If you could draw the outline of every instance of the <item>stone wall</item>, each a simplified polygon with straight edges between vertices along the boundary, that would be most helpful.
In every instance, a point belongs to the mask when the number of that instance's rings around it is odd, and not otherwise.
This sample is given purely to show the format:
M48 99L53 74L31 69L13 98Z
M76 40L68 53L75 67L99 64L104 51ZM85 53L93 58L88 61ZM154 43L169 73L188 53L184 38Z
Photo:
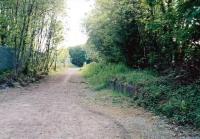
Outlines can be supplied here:
M133 85L128 84L120 81L116 79L111 80L109 82L109 86L112 90L123 93L126 93L131 96L136 95L138 92L138 87Z

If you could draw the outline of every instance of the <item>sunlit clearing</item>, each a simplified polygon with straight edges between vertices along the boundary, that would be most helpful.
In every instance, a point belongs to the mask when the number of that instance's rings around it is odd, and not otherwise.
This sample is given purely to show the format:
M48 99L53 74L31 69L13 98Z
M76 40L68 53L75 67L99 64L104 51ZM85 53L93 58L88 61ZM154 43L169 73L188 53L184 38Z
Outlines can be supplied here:
M85 44L87 41L88 37L83 31L82 23L84 18L85 18L88 13L92 8L94 4L94 0L66 0L67 7L68 7L67 11L68 17L68 30L65 36L65 43L67 47L74 46L82 44Z

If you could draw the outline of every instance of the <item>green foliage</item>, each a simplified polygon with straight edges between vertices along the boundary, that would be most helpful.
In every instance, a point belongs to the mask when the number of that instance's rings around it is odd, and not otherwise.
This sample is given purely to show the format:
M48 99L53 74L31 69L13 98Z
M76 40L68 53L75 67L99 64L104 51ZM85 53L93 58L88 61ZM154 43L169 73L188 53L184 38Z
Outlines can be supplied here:
M109 79L123 73L127 72L130 69L126 68L123 64L120 64L115 66L111 64L104 64L92 63L88 65L87 65L84 67L82 72L85 77L88 78L89 82L94 86L94 88L98 90L104 88L108 85Z
M69 54L71 58L71 63L79 67L82 67L83 66L85 62L87 62L86 52L85 51L82 47L83 46L76 46L78 47L73 47L69 49Z
M0 73L0 84L5 83L5 80L6 82L9 78L10 80L10 76L13 74L12 71L8 70L1 70Z
M98 89L103 88L107 86L110 79L118 79L127 83L134 84L141 84L145 82L149 82L157 80L157 79L151 71L132 70L127 67L123 64L117 64L117 65L109 63L100 64L98 63L92 63L88 65L87 65L84 67L82 72L85 77L88 78L91 83L92 84L98 88ZM145 73L147 74L144 74Z
M69 58L69 50L65 48L61 48L60 50L59 48L57 54L58 52L57 56L58 54L57 59L58 64L64 66L65 67L67 63L67 59Z
M191 85L178 85L168 77L164 76L158 76L155 72L147 70L135 70L127 68L125 65L121 64L117 65L113 64L101 64L93 63L84 67L82 72L84 76L88 79L89 83L96 89L103 89L107 87L110 80L118 78L117 79L126 83L136 85L138 89L138 93L134 94L132 98L137 105L144 107L158 114L162 114L166 116L173 121L179 124L184 125L189 124L187 125L194 126L200 129L200 113L199 109L200 105L200 86L199 81Z
M133 0L97 0L96 7L88 17L85 23L86 29L89 35L89 44L95 48L93 50L98 52L101 58L109 62L116 63L124 63L132 67L137 67L144 68L148 67L153 68L159 71L163 71L167 69L175 69L177 72L184 71L183 76L188 76L184 78L197 78L193 80L197 80L200 75L200 61L199 57L200 51L200 43L199 41L200 35L199 31L200 27L200 7L199 9L200 4L198 0L193 1L191 0L180 1L174 0L141 0L137 1Z
M54 61L55 61L57 46L62 39L63 39L62 34L63 34L62 29L63 28L61 23L57 17L61 14L63 7L63 0L19 0L1 0L0 3L0 45L12 47L15 51L15 55L16 63L15 72L17 76L22 72L25 74L34 75L38 73L44 72L48 72L52 66Z
M92 61L93 62L102 62L103 60L101 56L98 52L93 44L89 43L88 43L84 45L83 48L85 50L86 54L87 57L90 62Z
M99 51L99 55L104 59L110 62L124 62L129 59L127 59L128 55L126 51L125 52L126 46L128 42L132 33L136 36L138 35L137 28L136 21L135 21L131 19L129 21L129 17L135 17L135 13L133 5L133 2L127 1L128 0L123 1L107 0L97 0L96 8L88 18L85 24L87 30L90 36L89 43L94 45L96 50ZM136 37L132 38L133 39ZM136 40L135 43L136 45Z
M95 9L92 12L88 17L85 23L86 29L89 35L88 48L92 48L89 53L91 54L98 53L98 57L94 61L106 63L107 64L98 64L94 63L85 67L83 72L93 86L97 89L105 88L108 84L109 80L114 78L126 83L137 85L139 89L137 94L133 98L137 104L153 111L157 113L165 115L172 120L180 124L188 124L200 128L200 85L198 81L200 77L200 22L200 4L199 0L143 0L136 1L134 0L97 0ZM124 66L125 65L139 69L143 69L147 68L157 72L156 73L148 70L131 70ZM117 65L108 63L123 63Z

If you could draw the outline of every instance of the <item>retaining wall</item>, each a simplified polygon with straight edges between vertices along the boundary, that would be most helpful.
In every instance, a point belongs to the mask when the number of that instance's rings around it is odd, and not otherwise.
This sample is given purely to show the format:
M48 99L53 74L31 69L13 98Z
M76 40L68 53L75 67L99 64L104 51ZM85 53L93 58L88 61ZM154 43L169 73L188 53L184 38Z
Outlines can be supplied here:
M115 91L123 93L126 93L131 96L136 95L139 91L138 90L139 88L137 86L125 83L120 81L116 79L112 79L114 80L110 80L109 83L109 88L113 89Z

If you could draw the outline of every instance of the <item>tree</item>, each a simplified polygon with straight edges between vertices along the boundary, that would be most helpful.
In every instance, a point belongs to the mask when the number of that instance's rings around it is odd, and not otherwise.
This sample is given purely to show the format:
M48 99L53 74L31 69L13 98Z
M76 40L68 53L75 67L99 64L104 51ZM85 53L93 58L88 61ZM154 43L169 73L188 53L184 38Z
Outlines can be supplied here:
M99 56L103 59L109 62L120 63L118 62L126 63L128 66L140 68L153 68L160 72L167 70L172 71L176 71L177 74L181 74L186 78L190 76L192 79L200 76L200 45L199 41L200 35L199 28L200 30L200 8L199 10L200 2L197 0L179 0L181 1L173 0L138 0L140 1L132 0L97 0L95 9L91 13L86 20L85 26L89 36L88 46L93 46L93 50L98 52Z
M85 62L87 62L86 54L84 50L81 46L76 46L78 47L73 47L69 49L69 53L71 58L71 63L79 67L82 67L83 66Z
M1 0L0 3L0 41L1 45L5 45L10 47L15 50L16 64L16 76L21 72L32 75L41 72L48 72L49 68L51 67L54 60L55 55L55 51L58 44L62 39L62 27L57 17L61 14L60 12L63 8L63 0Z

